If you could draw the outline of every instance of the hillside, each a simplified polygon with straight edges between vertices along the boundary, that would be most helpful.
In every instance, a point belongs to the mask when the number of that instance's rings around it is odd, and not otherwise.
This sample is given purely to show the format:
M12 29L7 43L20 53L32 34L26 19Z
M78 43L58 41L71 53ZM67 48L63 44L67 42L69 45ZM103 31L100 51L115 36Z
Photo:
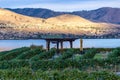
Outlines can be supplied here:
M22 80L20 79L27 80L41 80L39 79L46 80L88 80L106 80L104 79L113 80L120 80L120 76L118 76L120 71L120 56L119 51L120 53L120 48L85 48L84 50L84 54L81 54L81 53L78 47L78 49L64 49L63 48L62 53L57 53L56 55L56 49L54 48L48 51L39 46L34 47L30 46L32 47L24 47L15 49L8 51L0 52L0 78L6 80Z
M26 16L12 12L8 10L2 9L0 9L0 39L6 39L13 38L13 39L17 37L22 38L40 38L42 34L63 34L67 35L70 34L79 35L96 36L100 36L113 34L114 37L114 34L118 34L119 33L119 29L120 25L111 24L103 23L99 23L93 22L78 16L74 15L66 14L50 18L46 19L31 17ZM10 38L7 38L8 37Z
M39 18L35 18L21 15L22 14L17 14L13 12L3 9L0 9L0 20L2 24L2 22L9 23L10 23L14 25L15 26L11 26L14 28L20 28L24 27L25 24L34 24L34 25L39 23L43 23L42 22L43 19Z
M65 14L63 15L61 15L56 17L48 18L47 21L50 22L54 22L52 23L56 22L58 22L67 23L65 22L72 23L92 23L90 21L83 18L75 15Z
M7 8L7 9L20 14L34 17L47 18L53 17L56 16L61 15L65 12L55 12L51 10L47 9L37 8L26 8L20 9L22 8L13 9Z
M119 17L120 12L120 8L102 7L104 8L98 8L100 9L86 11L86 10L81 11L67 12L58 12L47 9L37 8L30 8L18 9L20 8L16 9L8 9L17 13L19 13L25 15L31 16L34 17L47 18L54 17L59 15L68 14L77 15L90 20L100 22L105 22L109 23L120 24L120 15Z
M116 8L106 7L102 7L104 8L95 9L97 10L85 11L78 11L71 13L77 15L90 20L100 22L105 22L109 23L120 24L120 15L119 17L120 13L120 8Z

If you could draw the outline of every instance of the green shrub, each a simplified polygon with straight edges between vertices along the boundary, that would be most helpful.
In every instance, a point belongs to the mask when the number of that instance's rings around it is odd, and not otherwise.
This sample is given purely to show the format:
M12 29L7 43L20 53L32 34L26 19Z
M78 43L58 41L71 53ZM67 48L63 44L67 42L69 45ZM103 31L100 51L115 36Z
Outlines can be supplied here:
M119 48L114 50L108 55L108 58L111 58L120 57L120 49Z
M4 52L0 52L0 56L2 56L8 53L9 52L11 51L2 51Z
M55 49L50 49L52 50L45 52L47 51L42 52L39 54L32 57L31 60L36 60L49 59L53 57L55 55L56 51Z
M21 48L11 51L0 57L0 60L10 60L15 58L19 55L26 51L30 50L30 48L26 47L22 47L24 48Z
M36 49L32 49L28 51L26 51L21 54L17 57L15 58L18 59L29 59L34 56L43 52L45 50L38 48L34 48Z
M24 60L17 61L19 60L15 61L16 60L12 61L1 61L0 64L0 69L11 69L24 67L29 66L29 62Z
M77 51L74 49L68 49L64 51L56 60L62 60L69 59L73 57L73 54L78 54L79 53L78 49Z
M57 69L62 70L60 69L69 68L77 68L81 70L86 70L90 68L91 67L95 69L93 70L97 69L97 68L99 65L99 68L104 69L102 68L107 69L111 69L109 68L113 69L115 65L116 67L117 65L120 66L119 63L120 65L120 58L112 58L110 59L100 59L102 60L98 59L100 60L96 59L97 60L93 59L82 59L78 61L76 60L71 59L59 60L39 60L35 61L29 60L17 60L5 61L1 61L0 64L0 69L6 69L11 68L9 69L14 68L23 67L28 66L35 70L42 69L42 70ZM98 69L99 70L101 69Z
M75 54L73 49L69 49L71 50L67 50L66 52L62 53L61 59L66 59L71 58L73 54Z
M87 51L86 51L84 55L81 57L84 59L93 59L95 55L97 52L97 50L95 49L91 49Z
M5 80L120 80L120 76L115 75L115 74L104 71L96 72L88 72L90 73L86 72L81 72L80 70L76 69L72 69L68 68L63 70L50 70L46 71L40 70L34 71L29 68L25 67L23 68L14 69L0 70L0 79Z

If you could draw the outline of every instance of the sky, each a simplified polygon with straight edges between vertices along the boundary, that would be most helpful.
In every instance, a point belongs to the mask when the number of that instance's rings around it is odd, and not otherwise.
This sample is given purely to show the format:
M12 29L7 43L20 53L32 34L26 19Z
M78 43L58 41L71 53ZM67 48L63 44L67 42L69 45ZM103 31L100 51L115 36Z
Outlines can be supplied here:
M3 8L45 8L50 9L56 11L74 11L87 10L91 10L103 7L109 7L120 8L120 0L0 0L0 7Z

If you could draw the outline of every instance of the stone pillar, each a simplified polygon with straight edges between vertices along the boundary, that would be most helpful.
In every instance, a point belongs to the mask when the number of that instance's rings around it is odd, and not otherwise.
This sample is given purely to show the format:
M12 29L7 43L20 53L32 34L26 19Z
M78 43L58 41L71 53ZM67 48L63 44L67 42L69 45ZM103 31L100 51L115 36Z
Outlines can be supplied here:
M50 49L50 41L48 40L46 40L46 51L49 51Z
M83 39L81 37L80 42L80 50L82 53L83 49Z
M73 41L70 41L70 48L73 48Z
M59 41L57 41L57 55L59 52Z
M63 41L60 42L61 46L61 53L63 50Z

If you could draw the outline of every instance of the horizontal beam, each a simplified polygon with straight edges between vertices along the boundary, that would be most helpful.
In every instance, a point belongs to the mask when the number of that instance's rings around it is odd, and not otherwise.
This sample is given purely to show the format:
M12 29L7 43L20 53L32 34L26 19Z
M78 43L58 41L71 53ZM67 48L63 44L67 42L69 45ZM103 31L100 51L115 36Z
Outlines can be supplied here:
M77 39L44 39L46 40L55 42L56 41L75 41Z

